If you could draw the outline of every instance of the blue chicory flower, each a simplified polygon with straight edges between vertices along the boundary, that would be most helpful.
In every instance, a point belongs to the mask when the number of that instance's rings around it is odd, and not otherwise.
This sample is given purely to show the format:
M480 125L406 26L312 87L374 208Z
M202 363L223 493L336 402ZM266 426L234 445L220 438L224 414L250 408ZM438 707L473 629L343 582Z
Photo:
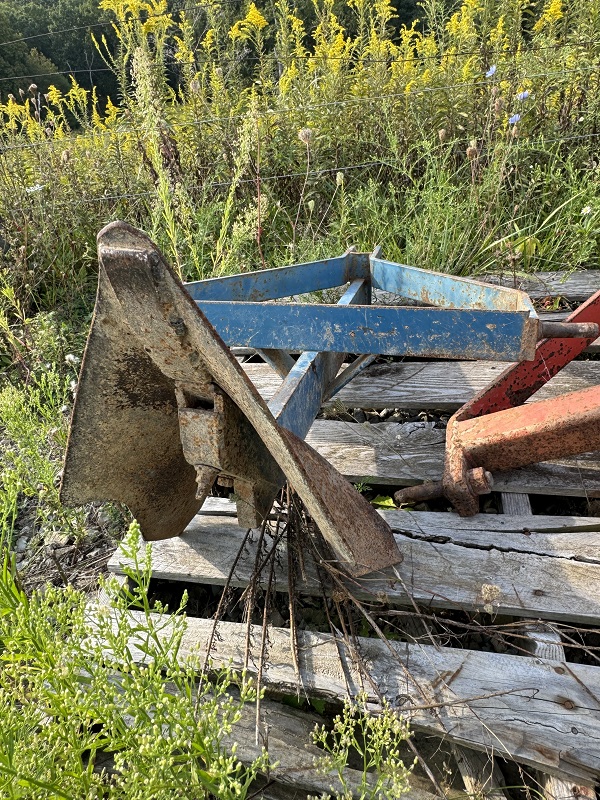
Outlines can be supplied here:
M515 114L510 117L508 121L510 125L513 125L519 122L521 118L521 114Z
M517 100L522 101L526 100L530 95L529 91L528 90L524 90L524 91L518 93L516 97L517 97Z
M485 77L489 78L491 77L495 74L497 67L496 65L492 65L485 74Z

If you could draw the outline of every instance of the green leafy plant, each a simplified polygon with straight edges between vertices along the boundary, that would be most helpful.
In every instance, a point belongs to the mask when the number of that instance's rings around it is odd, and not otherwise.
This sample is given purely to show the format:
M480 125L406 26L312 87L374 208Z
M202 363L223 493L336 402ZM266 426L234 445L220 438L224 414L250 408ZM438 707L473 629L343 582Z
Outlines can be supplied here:
M28 598L22 590L9 558L5 556L0 577L0 792L7 800L30 798L161 800L169 798L245 798L255 774L267 764L264 755L245 768L221 742L232 731L243 703L256 697L250 685L242 680L237 697L230 692L234 676L223 670L213 682L198 678L198 659L182 653L181 642L186 623L182 608L168 614L166 608L150 606L147 595L149 572L138 560L139 527L133 523L123 546L133 565L128 571L136 587L121 593L119 585L109 581L104 588L113 604L91 605L85 595L70 588L60 589L50 586Z
M366 710L366 696L360 696L354 700L346 700L341 714L335 717L332 730L328 730L326 726L316 727L312 740L327 753L319 760L319 767L325 773L336 772L343 790L334 793L336 800L351 800L358 797L362 800L382 800L386 798L396 798L409 791L409 778L412 767L406 768L399 754L400 744L410 736L408 723L385 703L378 715ZM356 766L362 771L362 783L352 792L344 778L344 772L352 759L357 762Z
M396 508L396 504L391 496L378 495L369 502L377 508L392 510Z

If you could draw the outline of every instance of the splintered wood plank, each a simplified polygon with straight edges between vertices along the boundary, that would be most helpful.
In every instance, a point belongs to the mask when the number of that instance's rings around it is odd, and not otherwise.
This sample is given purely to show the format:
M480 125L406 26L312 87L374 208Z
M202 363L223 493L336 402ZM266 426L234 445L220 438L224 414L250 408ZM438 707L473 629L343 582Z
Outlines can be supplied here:
M411 538L435 541L446 540L453 543L490 549L503 549L540 555L546 555L592 563L600 563L600 517L534 515L528 512L506 516L490 514L479 514L469 518L463 518L454 513L439 513L405 510L399 511L379 511L396 533L405 534ZM210 497L205 503L192 524L201 528L205 525L200 517L207 515L212 517L235 516L236 505L227 499Z
M492 381L505 369L506 365L499 362L481 361L477 362L449 361L434 362L410 362L373 365L357 376L334 397L348 408L384 408L456 410ZM535 395L535 399L543 399L600 384L600 362L587 361L583 362L573 362L560 371L547 385ZM261 394L268 400L274 395L281 383L280 376L266 364L247 363L242 366Z
M565 661L565 653L562 644L560 634L549 625L537 622L527 625L523 630L525 637L525 647L531 652L532 656L557 661ZM572 781L568 781L562 776L550 775L542 771L537 772L537 781L543 796L547 800L575 800L579 797L595 800L595 791L592 785L579 785L574 787ZM502 503L503 513L510 516L521 516L533 513L528 496L509 493L502 493ZM466 786L468 792L470 786Z
M450 742L482 750L577 780L592 781L600 777L600 668L576 664L563 665L558 662L425 645L387 642L359 637L352 652L342 641L326 634L298 631L299 677L292 662L290 631L269 626L267 652L262 667L262 687L273 692L317 696L337 701L347 696L355 697L363 691L376 711L383 697L411 720L412 727L446 737ZM249 659L246 663L246 625L221 622L213 638L213 620L189 618L179 651L181 659L194 653L202 660L212 639L210 656L213 667L229 666L241 670L247 663L249 675L257 675L261 649L261 626L251 626ZM148 658L131 640L129 650L136 661L143 662ZM143 613L131 611L132 622L144 625ZM370 678L356 667L356 651ZM159 635L169 636L167 620Z
M519 614L519 616L594 623L600 615L600 520L584 520L581 532L571 518L530 517L525 519L539 521L537 532L516 524L513 529L496 524L504 518L482 515L465 521L452 514L425 512L381 512L393 531L404 561L392 569L348 581L349 590L360 599L407 606L413 601L432 607ZM157 578L224 586L242 544L244 533L231 518L198 515L181 537L152 543L152 575ZM256 555L256 535L239 561L231 581L232 586L245 587L251 581ZM319 596L322 590L314 563L306 557L307 582L297 579L297 592ZM278 553L277 588L285 592L288 585L286 544L281 542ZM109 563L109 570L120 574L130 563L117 552ZM590 563L574 559L585 557Z
M362 424L316 420L305 440L331 463L336 469L352 481L363 481L368 478L373 483L397 485L410 485L429 480L440 480L443 471L445 448L445 430L430 427L409 428L398 423L383 422L375 424ZM596 497L600 495L600 453L593 453L553 462L547 462L494 475L494 490L508 492Z
M466 792L471 797L486 800L505 798L510 798L509 792L503 787L505 782L501 772L494 758L488 754L462 747L454 747L454 755L462 776Z

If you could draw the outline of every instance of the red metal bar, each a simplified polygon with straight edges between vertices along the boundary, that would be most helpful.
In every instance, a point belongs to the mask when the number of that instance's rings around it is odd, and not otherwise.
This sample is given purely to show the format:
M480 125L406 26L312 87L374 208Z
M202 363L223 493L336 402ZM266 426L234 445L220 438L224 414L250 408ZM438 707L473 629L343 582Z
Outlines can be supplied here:
M577 356L581 354L598 334L593 334L587 338L544 339L537 344L535 361L517 363L506 368L495 381L479 393L468 403L463 406L453 417L461 420L521 405ZM571 323L590 322L600 324L600 290L567 318L566 322Z
M600 449L600 385L543 401L533 403L468 420L460 423L460 440L462 452L469 463L474 463L490 471L512 469L536 462L575 455L579 453Z
M562 456L570 456L600 448L600 386L549 400L523 405L527 400L588 346L597 336L597 326L600 322L600 291L568 317L566 323L595 323L586 338L550 338L539 341L534 361L514 364L503 371L497 379L456 412L448 423L446 438L446 458L443 479L437 487L452 503L462 516L474 515L479 509L478 495L485 492L485 482L473 482L474 470L497 471L515 468ZM413 495L420 496L419 487L411 487L395 494L397 503L414 502ZM434 485L429 485L427 495L433 497Z

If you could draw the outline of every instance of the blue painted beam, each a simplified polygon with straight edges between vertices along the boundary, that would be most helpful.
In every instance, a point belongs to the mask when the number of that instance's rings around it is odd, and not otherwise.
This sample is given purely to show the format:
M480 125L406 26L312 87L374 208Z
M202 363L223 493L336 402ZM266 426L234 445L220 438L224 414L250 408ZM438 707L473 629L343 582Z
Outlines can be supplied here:
M195 301L237 301L258 302L328 289L341 286L355 279L369 277L369 254L348 252L342 256L315 262L253 272L189 283L185 285L186 290Z
M403 298L415 300L420 304L449 308L462 308L513 311L528 311L535 315L532 303L525 292L483 283L473 280L389 262L373 254L370 259L373 288L396 294Z
M334 305L203 302L197 304L228 346L325 352L366 353L446 358L488 359L502 361L528 360L533 358L538 330L538 320L527 311L504 311L384 306L346 306Z
M319 410L328 387L337 374L344 358L344 353L332 352L303 352L277 392L268 404L273 415L280 425L290 430L300 437L305 438ZM350 286L339 301L338 306L345 306L370 302L370 286L367 280L355 280Z

